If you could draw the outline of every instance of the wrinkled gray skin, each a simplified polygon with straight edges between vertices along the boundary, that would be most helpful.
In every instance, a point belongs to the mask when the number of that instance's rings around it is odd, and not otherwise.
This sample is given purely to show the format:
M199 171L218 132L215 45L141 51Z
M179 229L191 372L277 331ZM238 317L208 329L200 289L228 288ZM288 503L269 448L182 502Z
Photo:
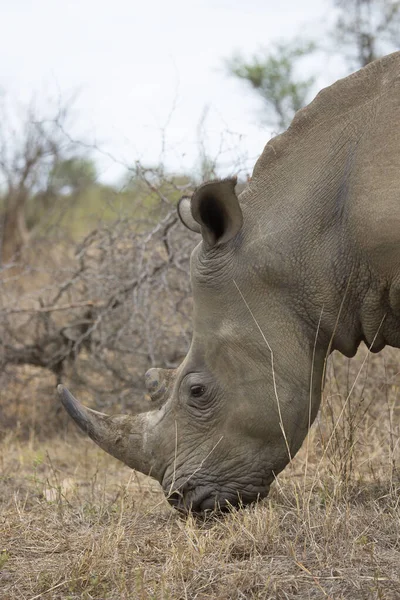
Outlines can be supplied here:
M321 92L310 105L298 113L288 131L269 142L256 165L250 184L237 200L232 179L204 184L189 198L183 198L178 209L183 222L203 236L191 257L191 277L194 301L194 332L191 347L181 366L173 372L152 369L147 375L148 392L156 399L164 398L162 409L137 416L109 417L85 408L61 387L61 400L74 419L100 446L132 467L157 478L171 503L180 509L197 511L245 504L268 495L270 484L300 447L319 408L325 358L334 348L351 357L362 340L375 352L387 345L400 347L400 52L379 60Z

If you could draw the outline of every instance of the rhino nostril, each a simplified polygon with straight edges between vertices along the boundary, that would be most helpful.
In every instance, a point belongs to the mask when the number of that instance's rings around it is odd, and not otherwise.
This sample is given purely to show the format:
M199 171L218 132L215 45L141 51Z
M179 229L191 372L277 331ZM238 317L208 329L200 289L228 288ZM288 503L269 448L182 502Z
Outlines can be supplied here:
M167 498L168 503L175 508L179 509L184 507L183 506L183 494L178 491L174 491L176 492L172 492L166 496Z

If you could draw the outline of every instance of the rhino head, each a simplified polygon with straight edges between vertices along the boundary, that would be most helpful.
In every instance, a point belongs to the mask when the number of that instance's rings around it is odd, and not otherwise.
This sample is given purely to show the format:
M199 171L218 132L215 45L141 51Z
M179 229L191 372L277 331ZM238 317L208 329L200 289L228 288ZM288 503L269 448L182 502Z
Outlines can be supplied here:
M84 407L64 388L60 386L61 402L78 425L101 447L130 466L159 480L171 505L196 512L245 504L266 496L273 480L299 449L318 410L326 357L334 348L351 357L362 340L375 352L387 344L400 346L399 228L393 224L400 219L398 200L400 164L400 52L372 64L320 93L311 105L298 113L288 131L269 142L257 163L250 183L239 199L235 193L235 179L209 182L199 187L191 198L182 198L178 210L182 222L202 236L192 253L190 271L194 302L193 339L187 356L177 370L151 369L145 377L149 394L164 401L160 409L135 416L108 416Z

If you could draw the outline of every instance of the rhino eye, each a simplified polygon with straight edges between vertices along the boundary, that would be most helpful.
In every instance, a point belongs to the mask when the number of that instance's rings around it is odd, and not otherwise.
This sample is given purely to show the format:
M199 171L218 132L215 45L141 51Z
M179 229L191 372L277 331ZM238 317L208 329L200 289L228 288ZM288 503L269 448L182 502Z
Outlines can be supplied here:
M201 385L192 385L190 389L191 396L197 398L202 396L205 392L205 386Z

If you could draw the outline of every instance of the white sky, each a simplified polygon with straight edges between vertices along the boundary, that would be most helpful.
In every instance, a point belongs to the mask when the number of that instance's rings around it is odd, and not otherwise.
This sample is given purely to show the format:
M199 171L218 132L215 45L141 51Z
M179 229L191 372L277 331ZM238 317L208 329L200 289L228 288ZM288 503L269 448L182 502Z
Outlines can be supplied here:
M332 2L325 0L190 0L78 0L67 2L59 0L0 0L0 51L2 66L0 73L0 89L19 102L27 102L34 93L37 98L66 97L77 91L75 134L98 144L118 160L130 164L140 160L147 164L156 164L161 156L168 167L177 171L194 168L198 155L198 124L206 106L208 111L205 123L207 149L211 156L218 153L222 139L221 169L232 173L238 157L246 157L249 171L273 132L260 124L260 104L244 84L224 74L223 60L237 50L248 56L273 42L301 34L326 42L326 26L332 16ZM318 88L345 74L338 61L325 56L312 66L319 73ZM120 170L109 160L101 159L102 179L112 179ZM164 154L162 148L162 128L165 132Z

